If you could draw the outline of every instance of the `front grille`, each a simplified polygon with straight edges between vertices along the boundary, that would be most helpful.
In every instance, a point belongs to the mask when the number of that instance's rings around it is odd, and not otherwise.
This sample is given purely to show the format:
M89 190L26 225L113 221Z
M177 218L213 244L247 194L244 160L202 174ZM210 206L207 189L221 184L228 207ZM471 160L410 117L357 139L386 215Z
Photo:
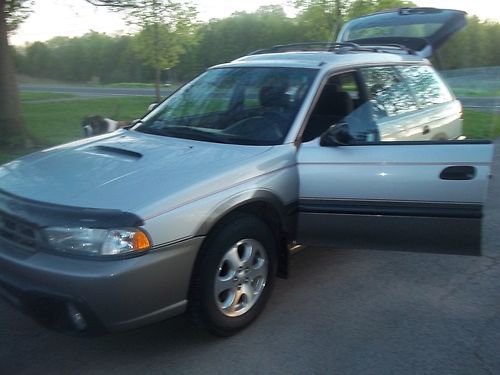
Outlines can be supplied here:
M4 239L22 247L34 250L37 244L37 239L38 237L36 228L13 217L0 212L0 238Z

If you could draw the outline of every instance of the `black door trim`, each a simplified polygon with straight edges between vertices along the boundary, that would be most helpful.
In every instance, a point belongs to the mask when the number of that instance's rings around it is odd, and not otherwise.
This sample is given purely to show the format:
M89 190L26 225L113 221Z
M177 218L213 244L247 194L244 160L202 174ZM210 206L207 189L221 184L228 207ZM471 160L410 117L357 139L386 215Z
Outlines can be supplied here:
M323 199L303 198L299 200L299 212L308 213L337 214L370 215L383 215L413 217L465 218L482 218L482 204L472 203L427 202L400 201L380 200L354 200L332 199Z

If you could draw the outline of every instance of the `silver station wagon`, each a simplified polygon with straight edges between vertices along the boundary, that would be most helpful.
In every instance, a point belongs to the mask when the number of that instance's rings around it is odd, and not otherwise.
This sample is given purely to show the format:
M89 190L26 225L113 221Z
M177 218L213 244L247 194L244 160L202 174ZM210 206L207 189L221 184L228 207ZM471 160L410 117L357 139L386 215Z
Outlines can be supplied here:
M276 46L212 68L182 87L139 121L134 127L45 150L0 166L0 291L7 299L45 325L60 330L88 333L123 330L155 322L188 311L192 317L216 335L231 335L248 325L262 310L271 293L275 276L286 277L289 249L297 244L479 255L482 210L493 151L490 141L462 139L462 107L425 58L454 32L465 26L465 15L461 11L407 8L363 17L346 24L337 42Z

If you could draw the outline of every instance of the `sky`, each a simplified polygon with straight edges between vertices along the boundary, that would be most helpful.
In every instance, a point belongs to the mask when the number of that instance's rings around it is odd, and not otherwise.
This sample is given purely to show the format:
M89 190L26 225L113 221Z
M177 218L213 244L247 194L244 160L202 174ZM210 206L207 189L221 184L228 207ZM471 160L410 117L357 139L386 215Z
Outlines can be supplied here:
M122 34L127 32L127 26L120 16L105 9L92 6L83 0L35 0L34 11L31 15L10 38L10 42L15 45L20 45L37 41L45 41L56 36L80 36L91 30L113 34ZM224 18L237 11L252 12L261 6L274 4L283 6L288 15L294 15L294 10L289 5L289 0L193 0L198 7L200 21L207 21L213 18ZM426 6L466 10L470 14L478 15L481 19L489 19L500 22L500 3L496 0L412 0L420 6Z

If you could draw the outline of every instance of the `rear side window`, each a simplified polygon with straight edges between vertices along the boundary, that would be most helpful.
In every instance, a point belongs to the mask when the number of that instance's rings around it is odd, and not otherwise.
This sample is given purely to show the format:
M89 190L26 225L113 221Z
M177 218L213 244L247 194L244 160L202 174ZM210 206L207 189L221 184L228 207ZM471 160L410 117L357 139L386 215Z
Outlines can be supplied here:
M446 86L431 66L400 66L398 69L407 82L408 85L416 97L419 105L422 108L451 101L453 98Z
M361 73L367 89L369 98L372 104L373 114L377 120L387 117L391 117L417 110L417 106L415 100L408 87L394 67L371 67L361 69Z

